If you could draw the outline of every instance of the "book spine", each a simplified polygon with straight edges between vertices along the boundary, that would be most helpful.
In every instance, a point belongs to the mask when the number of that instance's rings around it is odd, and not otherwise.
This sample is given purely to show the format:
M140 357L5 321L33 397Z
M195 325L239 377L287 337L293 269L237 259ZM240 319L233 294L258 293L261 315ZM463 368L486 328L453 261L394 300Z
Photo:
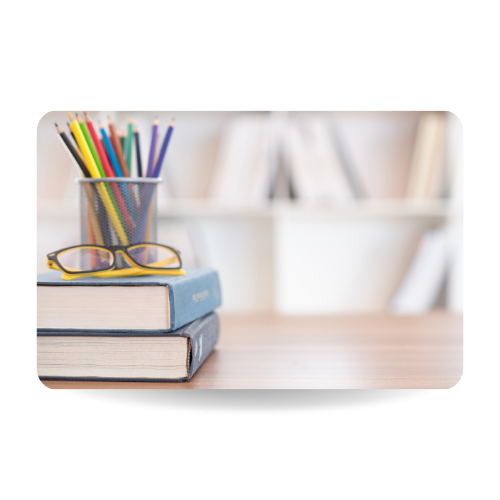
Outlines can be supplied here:
M184 334L189 336L191 349L190 354L190 363L188 379L190 379L213 350L218 340L219 334L219 319L216 313L212 313L192 323Z
M192 278L169 284L170 314L170 329L175 330L199 318L208 314L221 305L221 291L218 273L214 270L201 276L193 276Z

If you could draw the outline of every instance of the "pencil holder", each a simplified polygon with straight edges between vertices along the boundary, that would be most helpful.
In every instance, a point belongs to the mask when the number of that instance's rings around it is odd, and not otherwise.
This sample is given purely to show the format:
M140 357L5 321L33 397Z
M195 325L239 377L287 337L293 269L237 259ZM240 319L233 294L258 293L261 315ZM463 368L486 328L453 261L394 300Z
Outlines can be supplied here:
M105 246L127 245L145 242L157 242L157 186L163 180L159 178L125 178L82 178L76 180L80 185L80 222L81 244L95 244ZM128 267L122 258L118 260L117 267Z

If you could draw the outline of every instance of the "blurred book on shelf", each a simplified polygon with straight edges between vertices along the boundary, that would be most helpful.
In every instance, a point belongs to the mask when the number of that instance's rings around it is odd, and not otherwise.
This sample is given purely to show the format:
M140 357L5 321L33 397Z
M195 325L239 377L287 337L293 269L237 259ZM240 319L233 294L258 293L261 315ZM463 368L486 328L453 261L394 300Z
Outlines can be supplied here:
M423 199L436 198L441 196L444 189L443 182L444 178L446 127L446 118L444 114L435 112L431 113L423 113L420 118L419 123L411 166L407 197L411 199Z
M445 281L450 259L449 246L446 233L443 228L436 228L425 233L420 242L413 258L393 299L390 306L391 311L398 314L421 314L429 311L434 306Z
M353 190L349 183L342 166L329 130L327 124L322 118L313 116L292 118L287 124L284 148L291 175L293 192L299 200L311 203L337 204L354 198Z
M263 116L259 115L243 115L232 120L227 124L221 138L208 193L209 197L229 205L251 204L255 201L268 198L270 190L271 157L270 152L271 142L269 121Z

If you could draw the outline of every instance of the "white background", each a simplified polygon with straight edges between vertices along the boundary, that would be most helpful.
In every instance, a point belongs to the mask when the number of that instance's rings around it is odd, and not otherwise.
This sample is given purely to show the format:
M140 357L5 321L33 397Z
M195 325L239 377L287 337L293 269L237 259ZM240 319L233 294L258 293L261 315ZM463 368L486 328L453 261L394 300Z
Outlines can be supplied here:
M389 499L498 498L499 413L498 409L499 323L499 132L498 23L493 2L357 2L274 2L269 0L246 2L86 2L21 2L2 5L1 150L2 186L2 388L2 488L5 498L70 499L91 498L378 498ZM75 109L282 110L448 110L457 114L464 126L465 201L465 372L460 384L448 391L311 392L57 391L44 388L36 377L35 310L35 253L36 245L35 192L36 124L46 111Z

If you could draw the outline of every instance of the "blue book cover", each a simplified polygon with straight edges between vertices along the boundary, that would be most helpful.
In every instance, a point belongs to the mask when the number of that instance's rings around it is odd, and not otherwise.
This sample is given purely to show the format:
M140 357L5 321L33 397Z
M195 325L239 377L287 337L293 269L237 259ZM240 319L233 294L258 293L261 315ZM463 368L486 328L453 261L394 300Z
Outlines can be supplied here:
M132 332L101 332L91 331L37 332L38 342L38 372L40 380L102 381L141 382L183 382L189 380L213 351L219 336L219 319L216 313L211 313L174 331L161 333L136 331ZM188 339L180 349L183 361L183 375L171 377L165 365L171 363L171 355L166 351L165 347L158 349L158 340L175 337ZM127 359L126 341L124 345L117 344L117 357L106 360L99 348L98 339L105 339L110 342L122 339L135 341L132 358ZM76 349L80 350L84 361L79 367L75 362L75 356L67 355ZM154 374L145 377L143 372L148 369ZM114 369L116 373L112 377L108 374ZM103 359L108 362L108 366L103 365ZM47 374L52 371L57 374ZM71 346L71 340L75 341ZM144 358L138 358L142 354Z
M212 269L187 269L184 276L157 275L136 277L106 278L87 277L69 281L62 280L60 271L51 271L37 276L38 300L38 331L77 330L108 331L135 331L139 330L165 332L178 329L211 312L221 305L221 292L218 272ZM167 291L164 301L161 295L151 298L151 291L158 290L150 287L164 287ZM165 316L165 321L150 321L161 314ZM116 287L134 287L129 289L117 291ZM94 287L87 290L82 287ZM56 290L52 286L61 288Z

